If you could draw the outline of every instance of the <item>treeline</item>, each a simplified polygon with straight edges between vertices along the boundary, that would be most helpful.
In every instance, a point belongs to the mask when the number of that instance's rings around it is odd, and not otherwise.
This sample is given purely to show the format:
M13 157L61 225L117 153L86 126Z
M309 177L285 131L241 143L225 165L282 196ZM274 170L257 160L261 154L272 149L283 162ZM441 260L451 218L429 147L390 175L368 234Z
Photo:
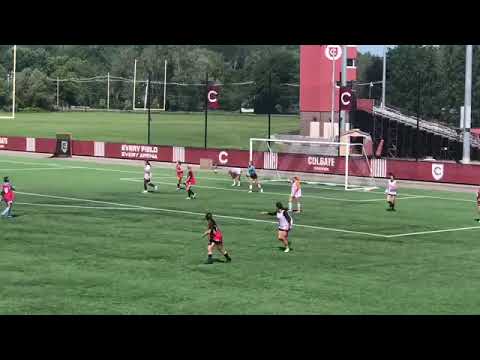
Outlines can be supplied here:
M138 79L145 80L149 74L155 83L151 89L152 107L163 107L164 60L168 60L167 83L191 84L189 86L171 85L167 86L166 106L170 111L199 111L204 107L204 88L198 85L204 83L207 71L210 81L223 84L221 95L222 110L237 111L242 107L255 108L256 112L265 112L269 108L280 113L298 112L299 98L299 87L285 85L299 83L299 45L157 45L153 46L129 45L120 46L70 45L38 46L19 46L17 50L17 68L16 81L18 110L35 109L54 110L57 103L57 85L55 79L104 77L87 82L61 82L59 88L59 103L60 107L79 106L89 106L93 108L105 108L107 101L106 76L109 72L112 78L110 85L110 109L132 109L132 83L125 80L133 77L134 58L138 60ZM454 125L458 124L464 97L465 45L424 46L412 45L402 45L388 50L386 104L416 115L418 110L422 117L438 120ZM11 105L9 88L11 79L12 55L11 47L3 45L0 49L0 109L8 111ZM368 53L358 55L358 83L374 82L382 80L382 58ZM476 81L480 75L479 46L474 46L473 75L472 122L477 124L480 113L480 81ZM356 86L359 98L381 99L381 84L376 84L371 89L367 86ZM136 107L143 106L144 84L140 82L136 88Z
M286 86L282 84L299 82L299 46L221 45L169 45L141 46L137 45L111 46L58 45L54 46L17 46L16 98L18 109L35 109L54 110L57 103L57 84L55 79L104 77L87 82L61 82L59 88L59 107L88 106L95 108L106 108L106 76L108 72L112 77L110 84L110 108L132 109L132 83L124 80L133 78L134 59L138 60L138 80L146 80L148 76L155 82L151 88L152 107L162 107L163 98L164 60L168 60L167 83L186 83L190 86L167 85L167 109L172 110L197 111L203 108L204 88L197 85L204 83L207 71L212 83L233 84L253 80L253 84L226 85L222 90L222 109L236 111L242 107L255 107L257 111L265 110L268 105L278 112L298 112L298 88ZM9 73L12 69L12 47L0 46L0 108L7 111L11 105L9 86ZM136 106L143 106L144 82L136 86ZM269 88L269 77L271 73L271 84Z
M465 61L466 47L462 45L444 45L438 46L402 45L389 50L387 54L387 68L386 105L398 108L405 112L415 115L419 113L422 118L437 120L458 127L460 119L460 108L464 103L465 81ZM472 126L480 126L479 116L480 112L480 46L474 46L473 55L472 104ZM368 54L362 54L359 58L359 82L377 81L382 79L382 58ZM381 101L381 83L373 87L370 94L372 98ZM357 89L361 98L369 98L369 86L362 86Z

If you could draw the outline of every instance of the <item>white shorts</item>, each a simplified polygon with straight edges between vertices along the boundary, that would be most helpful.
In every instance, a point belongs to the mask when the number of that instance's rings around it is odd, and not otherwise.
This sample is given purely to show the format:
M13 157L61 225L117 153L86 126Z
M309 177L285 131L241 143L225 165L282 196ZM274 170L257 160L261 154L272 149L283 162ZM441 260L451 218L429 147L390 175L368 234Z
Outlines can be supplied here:
M390 196L397 196L397 192L387 192L387 195Z
M293 190L291 193L291 197L297 199L301 198L302 194L301 190L297 191L296 194Z

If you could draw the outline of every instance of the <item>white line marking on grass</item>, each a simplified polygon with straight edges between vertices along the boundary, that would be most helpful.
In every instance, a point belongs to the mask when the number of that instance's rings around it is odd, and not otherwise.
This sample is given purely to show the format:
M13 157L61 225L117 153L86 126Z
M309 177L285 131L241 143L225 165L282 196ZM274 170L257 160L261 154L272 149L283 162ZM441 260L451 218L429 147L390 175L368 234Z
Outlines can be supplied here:
M37 168L14 168L6 169L0 168L0 171L7 171L11 172L18 171L33 171L42 170L40 171L47 170L57 170L74 169L71 167L53 167L43 168L39 167Z
M55 204L39 203L17 202L14 204L23 205L37 206L50 207L73 208L84 209L91 209L112 210L138 210L137 208L133 207L117 207L93 206L71 205Z
M83 201L88 202L105 204L112 205L124 206L129 207L133 207L137 208L137 206L135 205L128 205L110 202L93 200L88 199L84 199L67 197L50 195L34 193L22 192L16 191L17 194L21 194L35 196L53 198L66 200L79 201Z
M44 161L40 161L36 163L32 162L23 162L19 161L7 160L0 159L0 163L9 163L27 165L39 165L40 162L43 165L54 167L60 167L63 165L57 164L48 163Z
M385 199L367 199L363 200L359 199L347 199L327 197L311 195L302 195L302 197L307 198L313 198L318 199L338 201L349 202L364 202L381 201L385 201ZM203 185L194 185L195 187L200 188L213 189L218 190L238 192L246 192L245 188L241 190L209 186ZM278 193L274 192L264 191L263 194L286 196L289 195L286 193ZM143 182L143 180L139 179L124 178L120 178L120 180L124 181L139 182ZM170 183L159 181L155 181L155 178L153 178L153 182L157 184L168 185L176 185L176 183Z
M471 226L473 227L454 228L439 230L425 231L409 233L397 234L392 235L388 235L385 237L390 238L403 237L408 236L421 235L438 233L451 232L458 231L471 230L476 229L480 229L480 226Z
M16 192L22 194L36 196L54 198L64 199L68 200L89 202L96 203L101 203L120 206L130 210L141 210L158 211L163 212L185 214L199 216L204 216L204 213L194 212L181 210L158 208L127 204L117 203L86 199L72 198L66 197L34 193ZM294 227L301 227L313 229L354 234L371 236L376 237L386 238L389 236L386 235L364 232L317 226L298 224L294 224ZM216 217L221 218L261 223L278 224L274 221L239 217L215 214Z

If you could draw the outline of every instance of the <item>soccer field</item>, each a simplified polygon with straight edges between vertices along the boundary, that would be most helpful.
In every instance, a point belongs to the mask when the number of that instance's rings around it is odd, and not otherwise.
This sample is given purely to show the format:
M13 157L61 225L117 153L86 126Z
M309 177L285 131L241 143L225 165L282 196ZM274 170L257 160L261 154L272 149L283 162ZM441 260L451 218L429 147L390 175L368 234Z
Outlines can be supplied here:
M293 251L287 254L282 251L276 236L276 219L259 213L273 210L276 201L288 202L289 187L287 183L264 182L265 193L249 193L246 181L240 188L232 188L227 174L222 170L217 173L197 170L197 199L188 201L184 191L176 192L174 169L153 164L154 181L161 187L157 193L142 194L143 166L134 163L116 164L92 162L75 159L55 159L5 155L0 153L0 176L9 175L17 193L13 219L1 219L0 262L0 279L1 283L0 314L476 314L480 312L479 225L476 221L474 195L467 193L401 189L396 212L387 212L382 189L372 192L347 192L331 187L304 185L302 206L306 212L294 216L295 225L291 235ZM219 253L213 255L220 261L205 266L207 240L201 236L206 227L204 217L205 211L212 211L224 234L225 244L234 261L225 264Z
M71 132L76 140L91 140L142 144L147 143L147 115L142 113L86 112L20 113L16 113L16 118L12 120L2 120L1 125L0 135L54 138L57 132ZM248 115L217 113L209 113L208 120L208 148L248 149L250 137L266 137L268 133L268 121L266 115ZM204 147L204 113L152 113L151 132L151 143L159 145L171 145L197 147ZM271 134L299 132L299 116L271 116Z

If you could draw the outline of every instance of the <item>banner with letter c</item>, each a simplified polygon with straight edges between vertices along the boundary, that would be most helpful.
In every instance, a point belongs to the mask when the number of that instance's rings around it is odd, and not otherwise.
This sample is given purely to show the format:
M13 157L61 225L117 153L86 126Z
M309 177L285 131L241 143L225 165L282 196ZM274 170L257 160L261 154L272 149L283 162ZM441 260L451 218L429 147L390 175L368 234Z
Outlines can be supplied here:
M216 110L214 109L219 109L219 98L218 100L220 90L218 86L212 85L208 87L207 98L208 104L208 108L211 109Z

